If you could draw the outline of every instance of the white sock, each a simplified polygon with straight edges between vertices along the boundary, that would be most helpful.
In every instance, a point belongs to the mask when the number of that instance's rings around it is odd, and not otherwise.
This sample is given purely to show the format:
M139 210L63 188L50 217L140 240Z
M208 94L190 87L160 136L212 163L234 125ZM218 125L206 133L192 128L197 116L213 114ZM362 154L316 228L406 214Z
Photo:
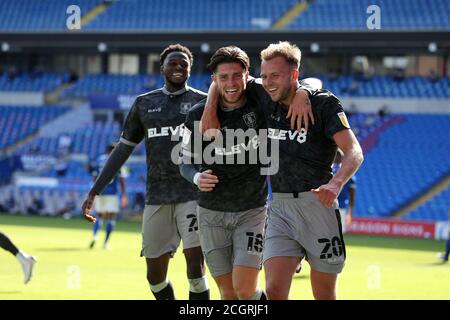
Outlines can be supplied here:
M202 276L204 277L193 279L188 279L190 286L190 292L199 293L203 292L209 289L209 288L206 276Z
M152 292L156 293L159 292L165 288L169 283L169 282L167 279L162 282L158 284L154 285L151 285L150 283L150 288Z
M18 262L24 263L27 259L29 256L25 253L19 250L20 251L16 254L16 258L20 261Z

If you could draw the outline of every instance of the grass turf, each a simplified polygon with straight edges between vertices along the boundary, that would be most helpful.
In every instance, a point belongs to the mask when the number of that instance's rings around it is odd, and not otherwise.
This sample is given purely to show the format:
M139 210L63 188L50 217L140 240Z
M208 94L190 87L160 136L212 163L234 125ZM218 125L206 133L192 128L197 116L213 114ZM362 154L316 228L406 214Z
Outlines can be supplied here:
M140 221L119 221L116 229L111 238L111 250L102 249L104 231L100 231L98 244L93 250L87 249L91 239L91 225L81 219L65 220L58 218L0 215L0 231L4 232L21 249L37 257L38 261L35 268L33 277L29 284L24 285L20 263L9 253L0 249L0 300L17 299L107 299L153 299L146 280L144 259L139 257L141 242ZM346 235L347 261L338 283L338 299L450 299L449 264L442 264L436 260L436 253L444 248L444 242L434 240L378 237ZM188 283L186 279L186 268L182 252L179 250L170 264L169 278L173 284L177 299L188 299ZM304 262L302 273L293 277L290 299L312 299L309 278L309 266ZM212 299L219 299L219 293L213 279L208 275ZM260 283L264 288L264 276L263 271L260 276Z

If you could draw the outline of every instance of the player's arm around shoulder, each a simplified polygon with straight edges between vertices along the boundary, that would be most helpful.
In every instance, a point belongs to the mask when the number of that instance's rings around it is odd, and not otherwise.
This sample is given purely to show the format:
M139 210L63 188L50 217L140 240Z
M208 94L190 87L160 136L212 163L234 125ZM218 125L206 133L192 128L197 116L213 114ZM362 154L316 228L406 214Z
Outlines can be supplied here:
M296 128L299 132L303 126L307 132L308 131L309 123L313 125L315 124L314 113L313 115L312 106L310 100L310 92L303 87L299 87L296 92L295 96L292 102L289 106L288 113L286 118L290 118L291 127L294 131Z
M198 129L201 133L211 137L215 136L215 134L220 128L220 124L217 113L219 101L219 90L216 83L212 82L209 88L207 98L204 105L205 105L203 113L200 120Z
M287 118L290 118L291 127L294 131L296 127L298 131L302 129L303 124L306 131L308 131L309 124L314 125L315 123L314 114L312 109L312 105L310 99L311 95L318 90L322 89L322 80L315 78L306 78L301 81L294 98L290 106L288 111Z

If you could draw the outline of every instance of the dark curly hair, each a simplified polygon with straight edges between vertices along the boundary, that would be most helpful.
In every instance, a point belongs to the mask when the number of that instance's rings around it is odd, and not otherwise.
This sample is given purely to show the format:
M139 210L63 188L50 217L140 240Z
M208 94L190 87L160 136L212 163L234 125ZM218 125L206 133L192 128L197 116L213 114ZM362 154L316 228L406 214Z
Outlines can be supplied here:
M193 55L191 51L186 47L180 44L172 44L165 48L160 55L160 65L162 66L168 54L172 52L180 52L184 53L188 56L190 63L191 67L193 63Z
M244 51L238 47L234 46L227 46L218 49L212 56L209 63L207 67L208 67L210 71L215 72L218 65L222 63L232 63L236 62L241 64L244 70L248 70L250 65L250 61L248 56L245 51Z

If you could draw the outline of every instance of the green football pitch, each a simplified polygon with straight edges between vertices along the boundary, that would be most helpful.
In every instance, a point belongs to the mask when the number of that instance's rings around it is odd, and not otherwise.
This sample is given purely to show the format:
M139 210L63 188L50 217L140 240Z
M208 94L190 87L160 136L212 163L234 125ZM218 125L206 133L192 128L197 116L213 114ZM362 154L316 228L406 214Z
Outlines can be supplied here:
M36 256L38 260L31 282L24 286L20 264L9 252L0 249L0 300L15 299L120 299L153 299L146 280L144 259L139 257L141 241L140 221L119 221L116 230L111 237L111 250L103 250L101 244L105 231L100 232L98 247L88 250L88 245L91 239L91 225L81 219L64 220L57 218L0 215L0 230L8 235L19 248ZM438 262L435 255L444 248L444 242L431 240L390 238L348 235L346 239L347 251L347 261L338 283L338 299L450 299L450 265ZM174 286L177 299L188 299L188 283L186 279L186 269L183 256L180 249L170 263L169 278ZM291 299L313 299L309 282L309 265L304 262L302 273L294 277L290 295ZM213 279L208 274L212 299L219 299L219 294ZM260 283L264 288L264 276L261 272Z

